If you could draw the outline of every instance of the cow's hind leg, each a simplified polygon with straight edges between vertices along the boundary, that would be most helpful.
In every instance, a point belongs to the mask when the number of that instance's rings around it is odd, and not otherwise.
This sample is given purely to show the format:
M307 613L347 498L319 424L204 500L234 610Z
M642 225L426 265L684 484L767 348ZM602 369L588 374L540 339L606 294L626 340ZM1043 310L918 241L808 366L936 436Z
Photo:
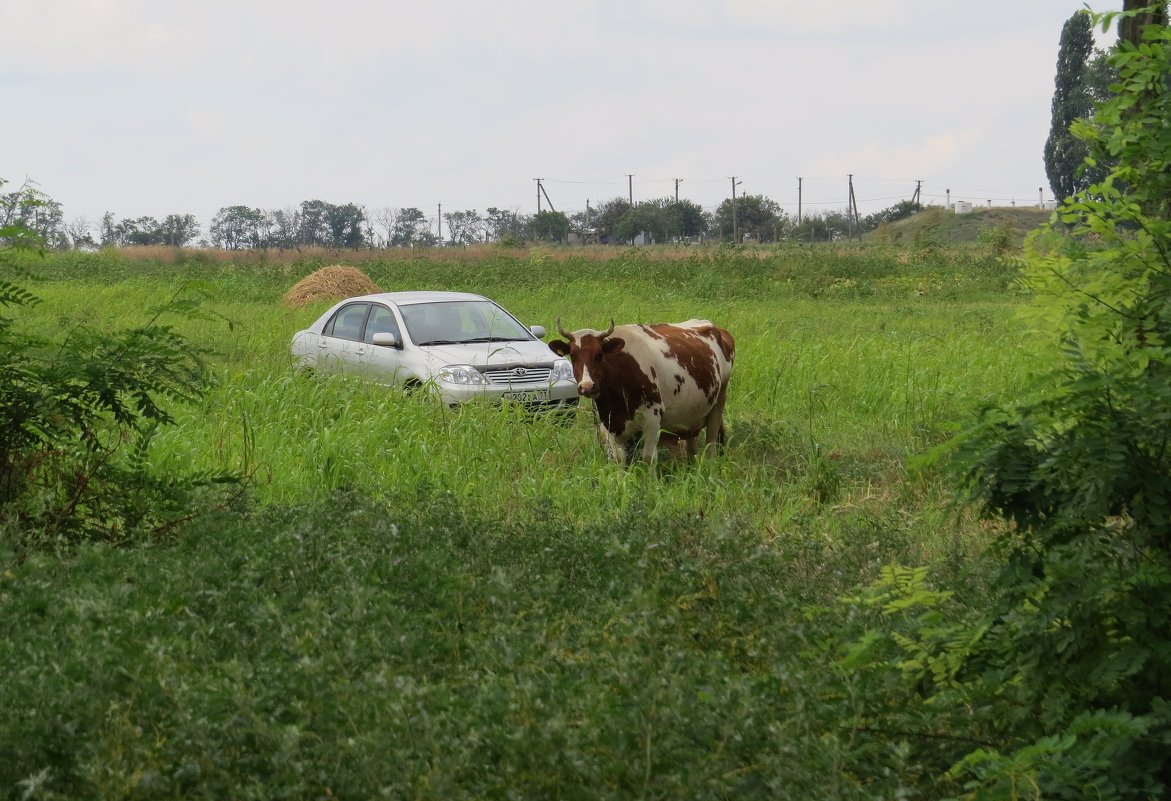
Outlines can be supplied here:
M727 391L726 383L721 389L717 401L705 419L705 455L714 453L719 451L725 443L726 435L723 417Z

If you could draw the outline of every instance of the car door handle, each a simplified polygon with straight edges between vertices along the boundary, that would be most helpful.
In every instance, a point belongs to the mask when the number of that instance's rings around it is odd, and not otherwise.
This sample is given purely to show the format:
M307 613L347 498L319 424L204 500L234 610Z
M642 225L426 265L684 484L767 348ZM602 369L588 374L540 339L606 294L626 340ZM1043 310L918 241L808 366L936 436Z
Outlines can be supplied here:
M324 349L328 347L328 343L323 339L319 339L317 345L320 349Z

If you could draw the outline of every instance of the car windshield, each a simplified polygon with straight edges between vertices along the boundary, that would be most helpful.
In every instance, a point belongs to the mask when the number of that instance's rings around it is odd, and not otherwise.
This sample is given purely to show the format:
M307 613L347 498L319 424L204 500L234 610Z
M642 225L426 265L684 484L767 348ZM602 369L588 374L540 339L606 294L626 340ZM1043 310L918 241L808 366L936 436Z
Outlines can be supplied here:
M494 303L486 300L467 300L403 305L400 309L409 337L417 345L431 345L505 341L525 341L533 339L532 334L514 318Z

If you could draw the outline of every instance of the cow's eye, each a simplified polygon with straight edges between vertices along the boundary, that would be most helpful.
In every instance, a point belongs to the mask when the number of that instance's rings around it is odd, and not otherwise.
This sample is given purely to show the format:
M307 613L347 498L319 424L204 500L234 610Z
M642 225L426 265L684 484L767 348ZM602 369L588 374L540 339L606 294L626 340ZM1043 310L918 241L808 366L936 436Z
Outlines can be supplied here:
M599 352L595 354L594 361L597 362L601 362L603 358L603 354L600 350Z

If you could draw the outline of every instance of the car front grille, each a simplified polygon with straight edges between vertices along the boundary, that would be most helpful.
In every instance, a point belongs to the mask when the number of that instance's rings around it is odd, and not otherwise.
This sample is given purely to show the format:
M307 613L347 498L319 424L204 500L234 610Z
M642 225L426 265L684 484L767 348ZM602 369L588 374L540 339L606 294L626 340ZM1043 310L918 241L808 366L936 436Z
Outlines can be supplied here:
M508 386L523 386L548 385L552 367L546 365L536 366L510 365L501 367L482 368L481 372L492 384Z

